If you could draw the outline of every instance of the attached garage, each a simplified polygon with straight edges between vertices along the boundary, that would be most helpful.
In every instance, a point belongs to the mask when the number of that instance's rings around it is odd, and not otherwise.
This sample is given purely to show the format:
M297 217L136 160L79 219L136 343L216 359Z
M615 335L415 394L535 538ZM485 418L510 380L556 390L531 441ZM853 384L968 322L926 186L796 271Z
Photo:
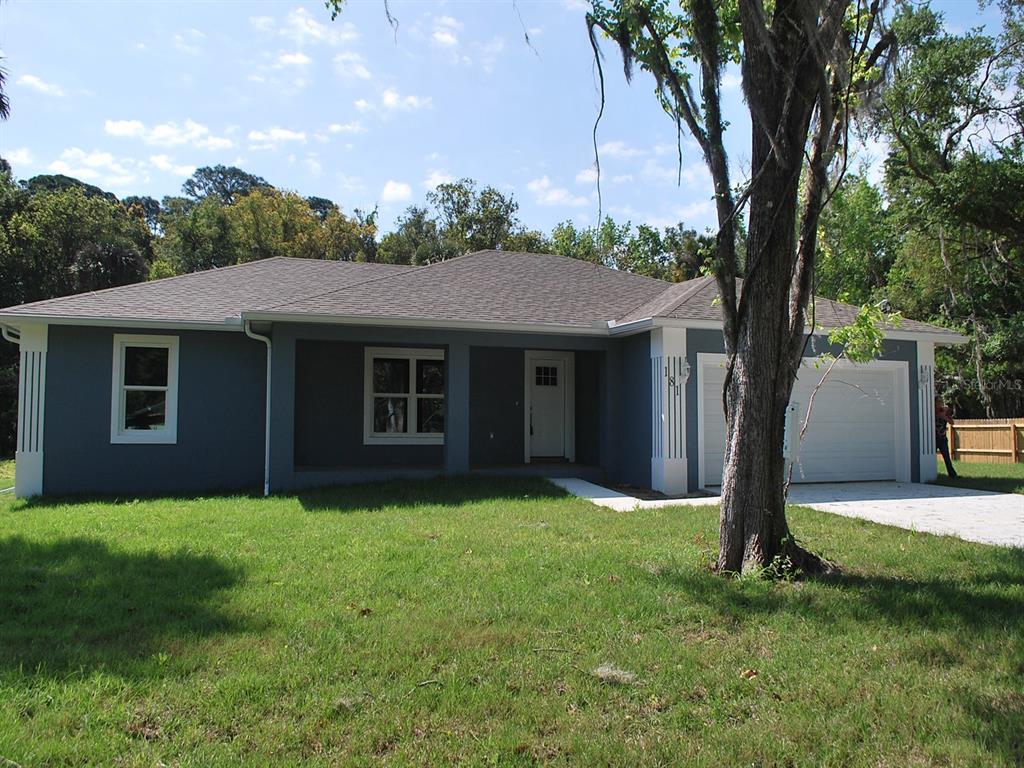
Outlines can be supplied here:
M810 358L802 368L794 387L787 415L786 454L793 465L793 481L805 483L822 482L887 480L910 481L910 434L908 365L900 361L879 361L858 365L841 361L833 369L815 396L813 414L802 446L796 439L812 394L821 380L825 366L815 367ZM714 487L721 484L725 439L725 422L722 404L725 356L701 353L698 357L698 395L699 475L702 485Z

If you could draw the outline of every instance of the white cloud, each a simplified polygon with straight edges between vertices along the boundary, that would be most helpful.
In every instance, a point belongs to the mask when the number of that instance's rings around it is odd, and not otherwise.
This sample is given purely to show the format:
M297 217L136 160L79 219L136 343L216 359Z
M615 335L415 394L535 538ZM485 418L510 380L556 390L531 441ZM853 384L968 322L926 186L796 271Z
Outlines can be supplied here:
M320 176L322 172L322 166L317 155L314 153L309 153L303 161L312 176Z
M338 123L333 123L328 126L328 131L333 134L351 134L362 133L367 129L358 121L350 121L352 122L342 124Z
M632 174L622 174L618 175L611 176L611 181L616 184L632 182L634 178Z
M62 97L66 94L61 87L55 84L47 82L37 76L29 74L25 74L18 78L17 84L24 86L43 94L58 97Z
M267 16L256 16L249 18L250 24L255 28L261 31L269 31L273 29L274 25L274 18Z
M592 167L581 170L576 176L576 182L580 184L590 184L595 183L598 179L598 173L596 169Z
M403 202L411 199L412 190L409 184L392 180L388 180L385 184L380 194L381 201L385 203Z
M196 169L195 166L187 165L176 165L171 158L163 154L159 155L154 155L149 158L151 164L159 170L183 177L187 177L192 175Z
M638 216L648 225L657 228L662 228L676 225L681 223L689 227L700 229L702 223L706 225L711 223L708 218L714 210L711 201L696 201L685 205L673 207L663 214L647 214Z
M172 38L172 44L178 50L189 55L198 55L201 51L200 43L205 38L205 34L198 30L193 28L180 33L176 33Z
M173 121L156 125L148 129L145 124L138 120L107 120L104 124L104 130L108 135L125 138L141 138L145 143L156 146L171 146L190 145L196 148L216 150L231 148L234 144L230 139L213 135L208 127L188 118L180 125Z
M563 0L563 6L566 10L573 11L589 11L591 8L590 3L586 0Z
M742 81L740 73L732 70L728 70L723 73L721 80L721 87L723 90L730 91L737 90L741 87Z
M253 130L248 133L248 139L254 143L249 146L253 149L274 149L279 143L288 142L293 142L306 143L306 136L305 132L292 130L275 126L263 131Z
M357 176L352 176L341 173L337 175L340 191L351 194L360 193L365 190L365 185L362 179Z
M678 181L678 168L674 166L670 167L662 165L652 158L646 161L643 167L641 174L644 180L652 183L663 184L676 184Z
M548 206L566 205L571 206L579 206L587 204L588 200L584 197L573 195L567 189L553 186L549 178L546 175L540 178L532 180L527 184L527 189L534 194L535 200L539 205Z
M633 147L622 141L611 141L601 144L598 148L599 155L611 157L628 158L636 157L645 154L644 150Z
M463 29L463 24L451 16L435 17L432 35L432 39L435 44L444 47L452 47L457 45L459 41L457 33Z
M332 22L328 25L317 21L305 8L301 7L290 11L281 30L281 34L301 45L323 43L334 46L353 40L358 37L358 32L351 22Z
M145 135L145 126L140 120L120 120L116 121L108 120L104 124L104 129L107 134L118 137L127 137L140 138Z
M311 63L310 57L301 52L283 52L278 56L277 63L277 67L296 66L305 66Z
M435 169L430 171L426 179L422 182L422 186L426 189L431 190L436 189L439 185L452 182L454 179L451 175L444 171Z
M84 181L95 182L103 186L123 189L137 180L137 165L133 160L117 159L110 153L97 150L87 152L77 147L72 147L63 151L58 159L50 163L47 167L50 172L71 176Z
M345 51L337 54L334 58L335 69L339 76L348 79L369 79L371 75L362 56L354 51Z
M412 110L431 106L431 99L428 97L425 98L413 95L401 96L395 89L386 89L381 96L381 103L384 108L390 110Z
M505 42L503 38L499 36L494 36L489 42L474 45L477 59L481 68L488 74L492 72L499 56L505 50Z
M431 97L423 97L412 95L402 96L396 89L390 88L382 92L379 104L375 104L363 99L359 99L354 102L356 109L363 112L370 112L377 111L385 113L400 111L409 111L432 107L432 101Z
M27 148L18 148L8 152L3 156L13 165L28 165L32 163L34 158L31 151Z

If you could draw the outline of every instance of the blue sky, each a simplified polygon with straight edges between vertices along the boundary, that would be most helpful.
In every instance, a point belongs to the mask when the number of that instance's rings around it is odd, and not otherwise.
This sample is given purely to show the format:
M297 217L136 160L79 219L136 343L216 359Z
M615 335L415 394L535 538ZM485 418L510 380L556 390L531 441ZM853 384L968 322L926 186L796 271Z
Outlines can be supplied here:
M560 220L592 224L598 215L591 132L599 104L581 0L498 2L391 2L398 34L386 23L382 0L351 1L335 22L319 2L31 3L12 0L0 3L0 40L13 116L0 127L0 149L20 179L41 173L66 173L119 194L175 195L194 167L219 163L238 165L280 187L330 198L347 210L378 206L383 227L440 181L468 176L516 195L524 224L547 231ZM713 223L709 179L694 145L683 142L682 185L677 185L675 130L652 96L653 83L641 73L627 86L616 50L606 47L606 112L599 129L604 211L617 219L663 226L681 221L700 230ZM748 125L735 72L726 73L724 95L726 115L732 123L728 148L736 179L749 168ZM980 12L973 0L938 2L952 27L963 28L996 17L992 8Z

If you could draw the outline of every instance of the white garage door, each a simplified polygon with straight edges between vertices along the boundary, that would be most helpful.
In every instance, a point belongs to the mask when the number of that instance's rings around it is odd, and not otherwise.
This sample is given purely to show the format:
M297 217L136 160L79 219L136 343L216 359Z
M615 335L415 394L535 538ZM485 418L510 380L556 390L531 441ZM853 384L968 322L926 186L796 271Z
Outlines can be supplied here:
M908 404L907 385L899 367L877 363L835 366L815 397L813 414L803 444L790 446L794 482L828 482L908 479L904 460L909 461L909 449L906 445L908 427L905 423ZM702 364L701 375L703 430L703 468L705 485L715 486L721 483L725 436L725 425L721 395L724 378L723 364L717 360ZM805 365L794 386L787 421L787 444L790 435L797 436L812 392L825 370Z

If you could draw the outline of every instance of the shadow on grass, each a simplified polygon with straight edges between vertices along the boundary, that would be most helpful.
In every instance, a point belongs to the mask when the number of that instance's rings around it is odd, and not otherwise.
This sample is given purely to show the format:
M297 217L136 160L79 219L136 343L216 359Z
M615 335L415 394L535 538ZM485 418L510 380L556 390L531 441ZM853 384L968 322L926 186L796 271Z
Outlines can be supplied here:
M391 507L440 506L452 507L487 501L520 501L532 499L553 499L564 498L568 495L561 489L540 478L482 477L456 477L418 480L398 480L386 482L331 487L299 492L297 497L303 508L309 511L347 512L358 511L377 511Z
M88 671L100 669L126 677L144 677L161 674L166 654L173 655L177 644L220 634L236 633L253 628L221 611L213 602L217 595L237 584L243 574L211 557L182 552L173 554L117 552L101 541L75 537L46 544L15 537L0 541L0 672L19 670L26 674L59 675L76 670Z
M951 478L941 472L935 482L935 484L947 487L1024 495L1024 477L1011 477L992 475L960 475L956 478Z
M727 579L681 566L661 569L650 576L660 585L688 594L694 602L709 607L723 617L740 621L759 615L787 611L816 622L874 624L883 622L891 626L937 630L962 630L977 634L989 632L1024 634L1024 598L1019 587L1024 584L1024 549L1007 548L986 552L986 567L968 578L926 579L846 572L813 582L800 584L753 582Z
M958 699L964 708L972 717L976 724L974 735L990 752L1003 756L1006 765L1024 765L1024 690L1008 691L992 694L980 694L974 691L963 690L958 693Z
M397 506L456 506L490 500L518 500L544 498L565 498L569 494L540 477L460 476L419 479L402 479L326 486L276 494L272 498L296 498L306 511L331 511L335 512L374 511ZM165 501L192 502L218 498L260 501L264 498L258 489L245 489L236 491L171 494L86 494L36 497L19 501L16 510L42 510L68 506L101 504L115 506L132 504L138 501Z

